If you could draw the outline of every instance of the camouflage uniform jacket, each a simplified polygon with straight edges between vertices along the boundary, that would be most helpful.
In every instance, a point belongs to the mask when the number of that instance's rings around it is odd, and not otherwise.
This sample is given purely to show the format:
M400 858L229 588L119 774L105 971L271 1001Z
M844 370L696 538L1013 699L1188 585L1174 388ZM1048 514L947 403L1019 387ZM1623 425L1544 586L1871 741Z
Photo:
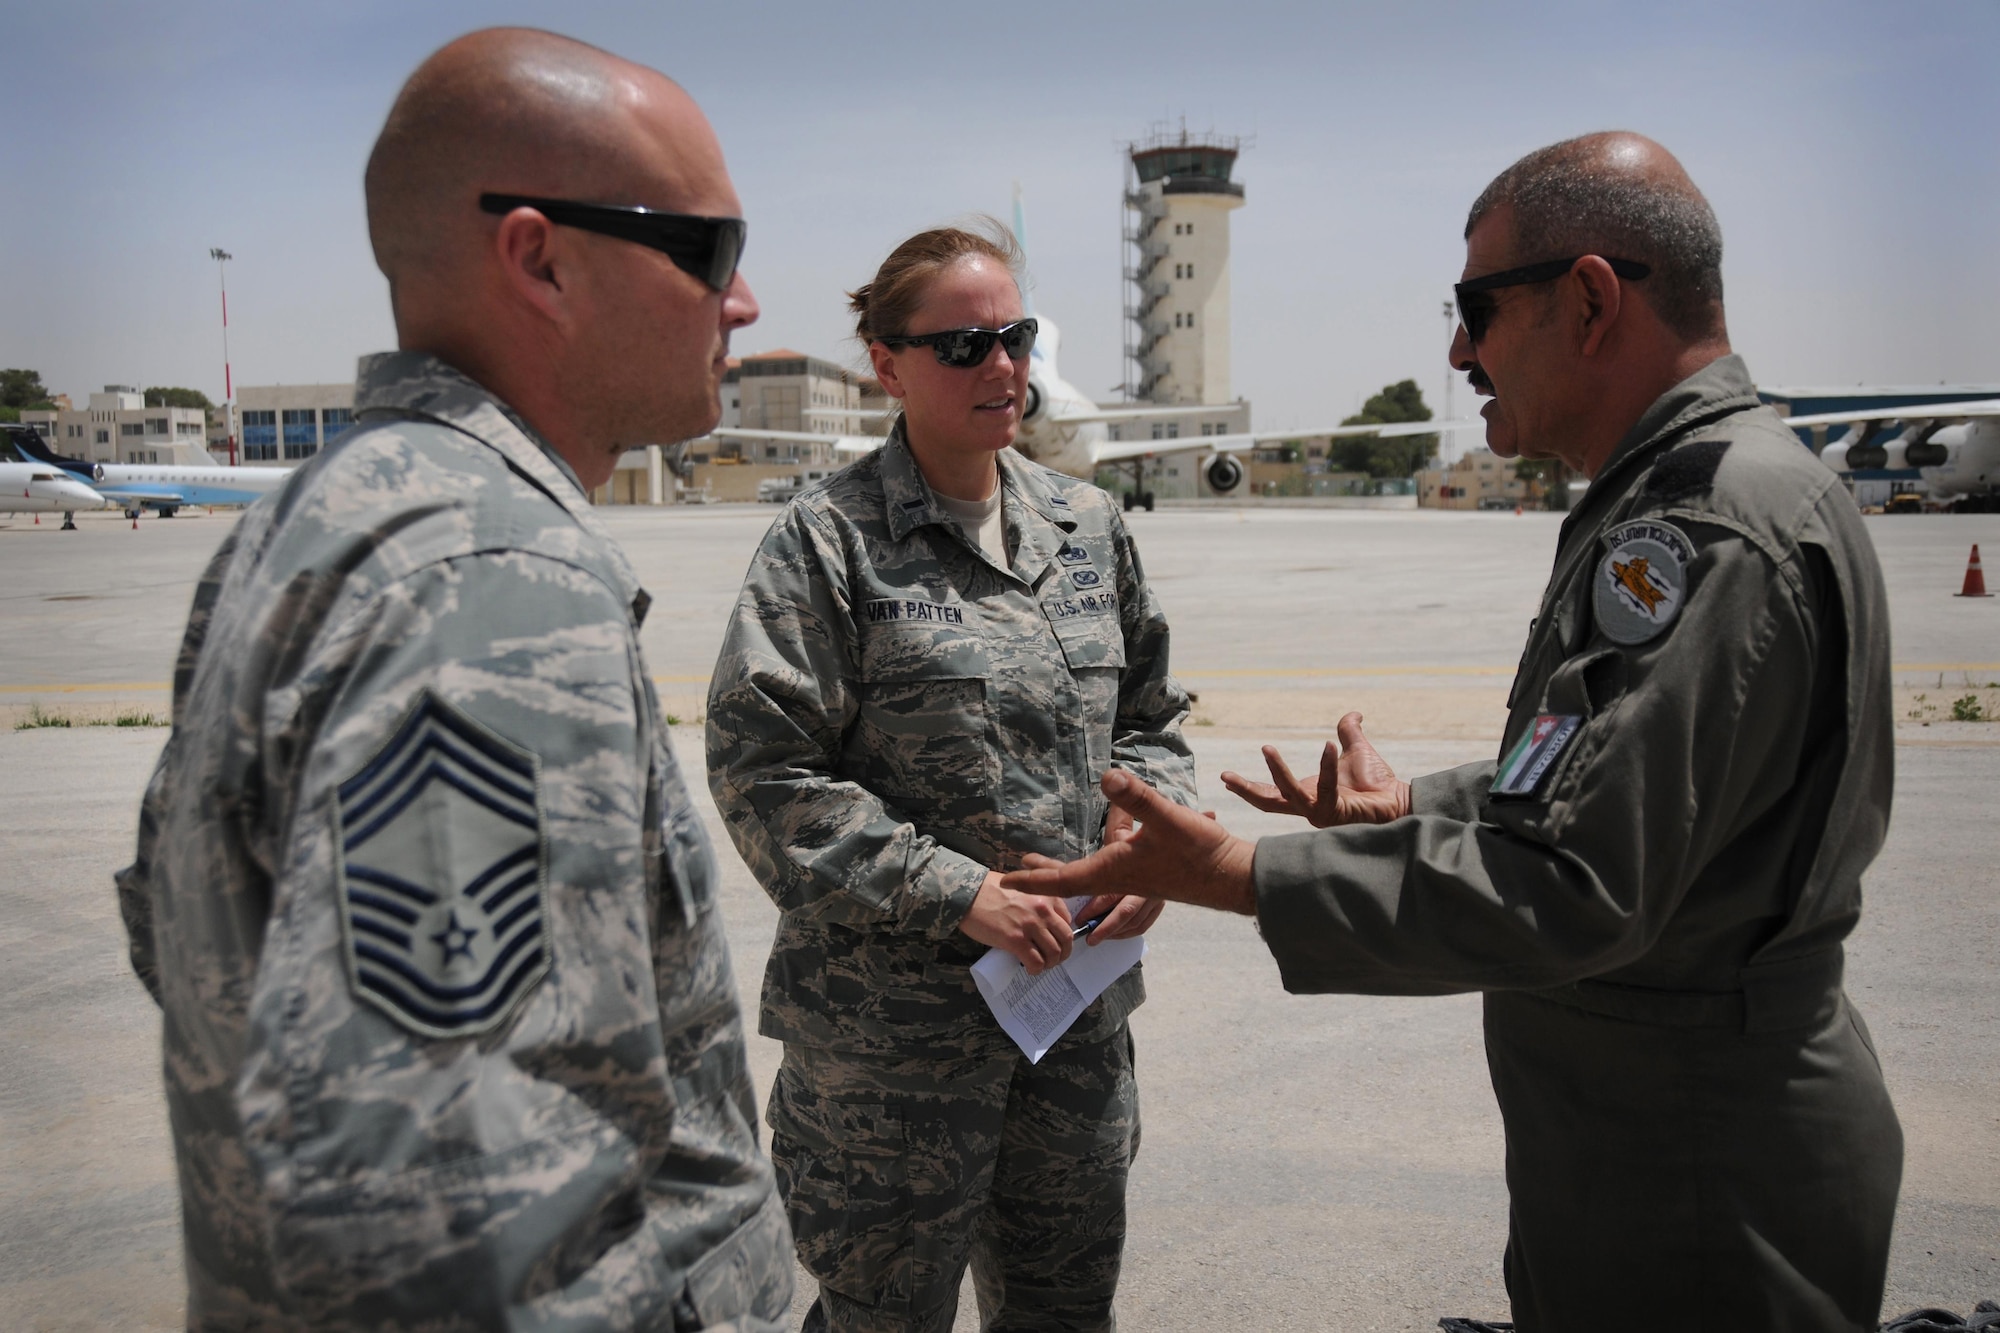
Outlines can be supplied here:
M1726 355L1663 395L1628 433L1563 525L1556 563L1515 679L1501 757L1413 782L1414 819L1263 839L1255 857L1260 920L1289 990L1424 994L1468 989L1532 991L1574 1006L1652 1022L1733 1013L1740 1024L1787 1026L1840 990L1841 943L1860 917L1860 876L1884 841L1893 779L1887 603L1874 551L1850 497L1757 396L1741 359Z
M791 1244L756 1137L740 1017L713 895L715 867L666 739L636 636L649 599L564 464L488 392L432 358L398 353L364 359L356 392L360 424L244 516L201 579L175 676L174 730L144 800L136 862L117 877L136 970L163 1009L164 1068L182 1192L191 1328L776 1328L790 1298Z
M733 841L783 914L764 981L760 1031L769 1036L824 1049L916 1055L955 1053L995 1026L968 973L985 948L957 930L987 871L1014 868L1028 851L1071 859L1098 846L1107 810L1096 780L1115 763L1183 802L1194 803L1194 763L1179 729L1189 698L1168 672L1168 628L1119 513L1104 492L1003 451L999 459L1011 568L989 559L936 499L898 432L882 448L797 498L773 525L751 563L710 685L707 738L710 783ZM1113 1031L1144 995L1137 969L1108 990L1067 1039L1094 1039Z

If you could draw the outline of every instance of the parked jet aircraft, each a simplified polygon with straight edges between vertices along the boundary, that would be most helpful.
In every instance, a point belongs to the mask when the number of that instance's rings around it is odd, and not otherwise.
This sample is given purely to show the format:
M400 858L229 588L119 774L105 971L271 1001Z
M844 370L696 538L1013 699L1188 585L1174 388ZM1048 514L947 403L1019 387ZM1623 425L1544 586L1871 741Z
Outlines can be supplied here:
M181 507L199 505L246 505L280 486L294 469L271 467L228 467L211 464L105 464L58 456L32 429L13 427L6 432L18 455L33 462L56 466L92 486L99 495L123 508L128 517L137 518L141 509L153 509L163 517L170 517Z
M1030 356L1029 386L1014 447L1024 455L1054 469L1087 480L1101 467L1116 466L1130 473L1135 487L1125 503L1153 509L1155 496L1144 488L1143 465L1148 459L1194 453L1210 487L1220 495L1235 490L1246 474L1236 455L1259 444L1312 437L1398 437L1485 428L1483 420L1435 421L1359 426L1337 426L1128 441L1110 439L1110 424L1187 418L1200 412L1203 405L1100 407L1061 376L1057 368L1060 335L1052 320L1037 316L1040 329ZM711 431L713 438L743 441L769 440L826 443L842 453L868 453L883 443L881 436L828 434L728 427ZM813 408L818 415L871 415Z
M106 502L102 496L58 467L41 463L10 462L0 462L0 513L63 512L65 530L74 528L73 515L76 511L102 508Z
M1916 468L1936 501L1953 501L1960 510L1988 510L2000 504L2000 398L1949 403L1889 407L1799 416L1785 419L1788 426L1851 425L1855 428L1826 446L1819 457L1834 471ZM1903 427L1892 435L1891 425Z

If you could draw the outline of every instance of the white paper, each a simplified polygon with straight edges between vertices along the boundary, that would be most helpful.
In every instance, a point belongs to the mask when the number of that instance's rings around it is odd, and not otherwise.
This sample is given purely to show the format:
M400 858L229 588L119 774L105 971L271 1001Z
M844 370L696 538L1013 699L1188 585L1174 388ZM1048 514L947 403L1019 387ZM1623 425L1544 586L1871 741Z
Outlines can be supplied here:
M1088 937L1074 941L1071 958L1033 977L1017 959L999 948L990 949L971 969L975 982L999 1023L1033 1063L1037 1063L1097 997L1149 952L1144 936L1090 945ZM1087 896L1069 900L1072 914L1090 900Z

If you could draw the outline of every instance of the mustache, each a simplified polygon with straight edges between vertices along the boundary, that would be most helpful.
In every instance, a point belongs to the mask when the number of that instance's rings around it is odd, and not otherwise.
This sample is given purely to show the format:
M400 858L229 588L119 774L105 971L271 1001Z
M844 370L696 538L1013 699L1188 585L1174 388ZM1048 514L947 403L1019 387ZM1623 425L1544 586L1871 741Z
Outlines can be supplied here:
M1469 384L1476 390L1484 390L1490 393L1494 392L1493 385L1481 366L1476 363L1466 372Z

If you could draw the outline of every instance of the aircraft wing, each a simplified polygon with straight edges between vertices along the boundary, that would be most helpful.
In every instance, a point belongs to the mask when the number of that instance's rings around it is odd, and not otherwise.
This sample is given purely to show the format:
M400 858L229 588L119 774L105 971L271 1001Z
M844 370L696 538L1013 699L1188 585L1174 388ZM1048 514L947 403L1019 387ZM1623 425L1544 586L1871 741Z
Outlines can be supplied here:
M767 441L828 444L839 454L864 454L872 452L884 443L886 437L865 435L861 436L806 432L736 428L719 428L709 432L708 438L732 441Z
M94 483L94 489L107 500L123 504L170 504L179 505L189 503L180 492L169 486L141 483L108 484L104 483Z
M2000 398L1946 403L1896 406L1789 417L1784 419L1784 424L1793 427L1803 427L1892 420L1919 421L2000 416Z
M1438 422L1411 422L1263 431L1209 436L1184 437L1166 440L1108 441L1096 445L1094 453L1095 462L1106 463L1185 452L1229 452L1272 442L1322 438L1393 438L1484 429L1484 420L1458 420ZM1174 409L1184 417L1187 409Z

